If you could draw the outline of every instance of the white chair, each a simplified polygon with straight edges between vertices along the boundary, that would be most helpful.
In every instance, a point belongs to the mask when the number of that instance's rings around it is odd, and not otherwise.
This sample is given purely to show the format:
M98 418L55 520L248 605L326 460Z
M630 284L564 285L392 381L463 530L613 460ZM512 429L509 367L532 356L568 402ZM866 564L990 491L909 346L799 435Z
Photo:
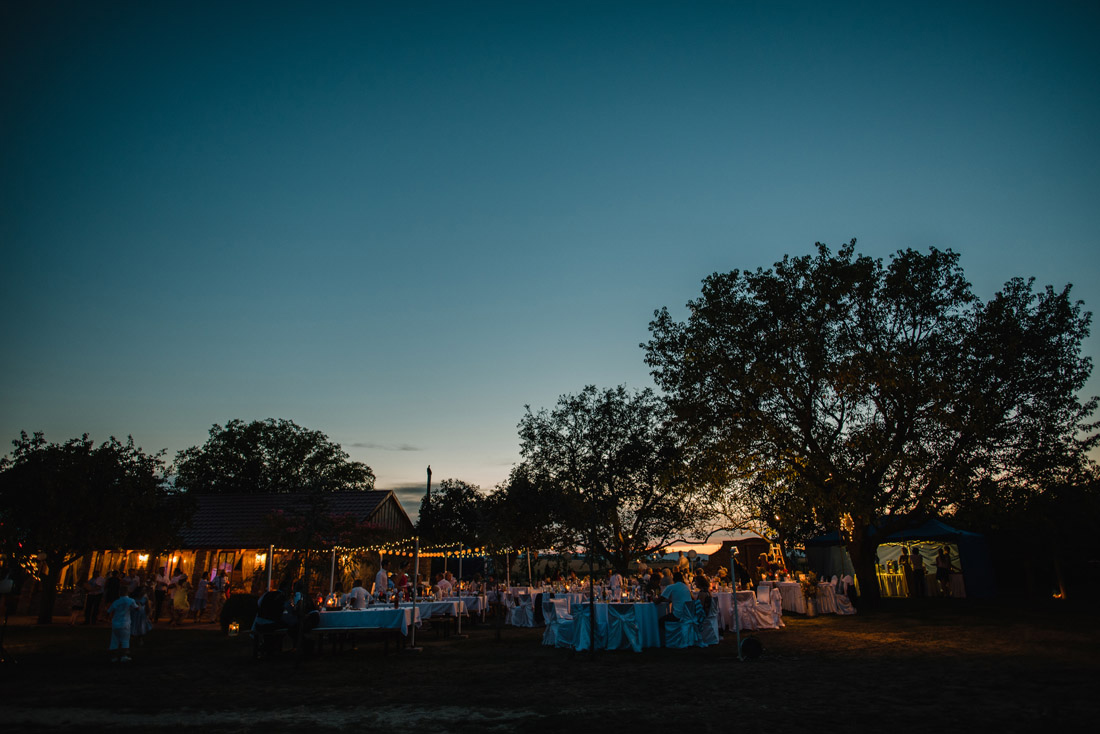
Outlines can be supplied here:
M759 594L756 606L757 623L759 629L778 629L785 626L782 617L782 593L776 588L770 588L762 587L766 595L762 599Z
M520 627L535 627L534 618L533 601L530 597L526 597L521 600L517 600L516 606L509 608L507 621L509 625Z
M857 612L850 600L848 593L849 588L854 585L854 578L850 575L845 575L838 585L836 591L835 599L837 614L844 615L852 615Z
M757 611L757 603L755 594L751 592L736 592L741 595L737 597L737 614L741 630L757 630L759 627L759 617ZM771 616L770 603L768 606L768 615Z

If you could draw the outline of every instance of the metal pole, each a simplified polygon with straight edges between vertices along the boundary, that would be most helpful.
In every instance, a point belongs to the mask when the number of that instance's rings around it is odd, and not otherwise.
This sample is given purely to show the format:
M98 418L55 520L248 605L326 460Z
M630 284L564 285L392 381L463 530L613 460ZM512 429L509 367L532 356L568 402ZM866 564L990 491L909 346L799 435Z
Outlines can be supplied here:
M415 647L416 623L418 615L419 587L418 573L419 569L419 537L415 538L414 561L414 578L413 601L413 615L410 645L409 649L413 651L420 651ZM429 469L429 477L430 475L430 467Z
M740 625L737 596L739 587L736 558L739 553L739 549L731 542L731 549L730 553L731 563L731 576L733 583L733 612L737 646L738 660L743 661L741 648Z
M332 562L331 566L330 577L329 598L331 598L334 592L334 579L336 560L336 549L334 546L332 553Z
M588 550L590 573L590 596L589 607L590 629L591 640L590 638L591 652L594 654L596 650L597 628L595 616L594 568L594 556L591 544L592 538L590 538L590 545ZM592 534L593 538L595 533L593 528Z
M269 546L269 552L267 560L267 590L271 590L272 580L272 576L274 561L274 548L273 544Z

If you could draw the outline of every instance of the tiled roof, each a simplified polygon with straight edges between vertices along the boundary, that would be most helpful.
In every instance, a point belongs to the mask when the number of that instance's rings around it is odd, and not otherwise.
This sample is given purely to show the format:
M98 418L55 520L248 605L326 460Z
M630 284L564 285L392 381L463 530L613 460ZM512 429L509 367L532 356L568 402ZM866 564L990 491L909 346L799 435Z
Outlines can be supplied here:
M303 511L309 507L308 501L311 495L304 493L282 494L235 494L199 496L197 508L190 524L180 531L183 548L264 548L272 542L267 518L274 510ZM388 489L367 491L333 492L322 494L327 511L332 514L351 515L362 521L367 519L394 493Z

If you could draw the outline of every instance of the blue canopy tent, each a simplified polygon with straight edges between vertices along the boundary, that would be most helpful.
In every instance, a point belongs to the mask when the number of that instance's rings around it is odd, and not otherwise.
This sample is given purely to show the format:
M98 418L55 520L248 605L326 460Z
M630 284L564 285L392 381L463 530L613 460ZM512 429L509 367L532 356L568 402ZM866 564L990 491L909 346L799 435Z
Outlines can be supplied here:
M922 524L893 533L878 546L878 559L880 563L896 560L904 545L912 551L923 545L922 557L925 557L926 567L934 568L935 545L947 545L952 551L952 563L963 572L966 596L972 598L991 598L995 591L991 561L987 543L983 535L954 528L936 519L930 519ZM825 578L853 573L851 561L837 531L808 540L805 548L811 567Z
M990 598L994 596L995 588L991 559L985 537L980 534L954 528L936 519L931 519L920 525L893 533L887 538L886 543L902 544L907 543L926 543L956 546L958 556L958 566L963 573L967 598Z

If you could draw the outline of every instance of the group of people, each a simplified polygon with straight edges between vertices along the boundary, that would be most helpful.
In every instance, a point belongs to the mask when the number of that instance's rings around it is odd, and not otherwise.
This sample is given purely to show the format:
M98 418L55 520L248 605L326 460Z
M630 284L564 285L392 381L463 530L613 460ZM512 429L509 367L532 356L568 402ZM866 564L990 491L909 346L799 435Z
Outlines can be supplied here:
M162 575L144 576L136 572L131 575L112 569L106 575L100 574L74 585L71 595L70 625L76 625L82 617L85 625L97 624L105 619L110 620L109 608L119 597L145 598L149 601L147 615L151 623L159 622L164 610L164 601L171 601L168 610L173 625L182 624L185 618L201 623L206 612L210 611L209 621L216 621L229 591L229 581L224 570L200 575L192 585L186 574L179 571L168 577Z
M903 547L897 562L898 571L905 576L909 597L924 597L926 592L926 570L924 561L918 549L913 549L911 553L908 548ZM935 561L935 577L936 585L935 592L940 596L946 597L951 596L951 573L961 573L951 562L950 550L949 546L942 546L938 549Z
M137 572L129 574L116 569L75 584L71 594L69 626L77 625L82 616L84 625L92 625L104 620L111 624L111 662L129 662L130 640L135 639L142 645L145 636L161 618L165 601L169 601L170 625L180 625L188 615L196 623L203 621L203 614L208 608L211 612L210 622L216 620L229 590L229 584L224 570L201 575L193 586L185 573L178 572L171 576L144 576Z

